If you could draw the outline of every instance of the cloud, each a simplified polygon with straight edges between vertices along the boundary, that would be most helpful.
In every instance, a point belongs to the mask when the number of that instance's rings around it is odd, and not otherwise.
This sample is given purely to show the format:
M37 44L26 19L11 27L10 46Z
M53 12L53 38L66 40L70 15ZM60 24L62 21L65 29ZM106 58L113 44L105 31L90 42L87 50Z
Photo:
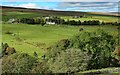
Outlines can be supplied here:
M87 11L92 12L93 10L93 12L97 11L98 13L98 11L103 12L109 12L113 11L117 12L118 7L118 3L116 2L61 2L58 6L57 8L59 9L63 9L67 10L71 11L69 10L76 11Z
M25 2L21 3L17 2L10 2L10 3L6 5L7 4L3 5L6 6L18 7L31 8L42 9L53 10L68 11L78 11L93 12L112 12L110 11L115 12L119 11L118 10L118 3L116 2L57 2L57 5L55 2L51 2L49 5L49 2L44 3L46 4L43 3L42 5L42 2Z
M120 0L59 0L62 2L118 2Z
M38 5L34 3L30 3L20 4L14 4L11 3L3 5L6 6L17 7L30 8L37 8L38 6Z
M29 3L17 4L11 4L12 2L9 4L3 6L7 6L16 7L29 8L42 9L52 9L46 6L41 6L35 3Z
M33 3L29 3L25 4L21 4L16 7L18 7L31 8L38 8L37 4Z
M59 6L64 7L109 7L118 5L118 3L116 2L61 2L59 5Z
M118 2L120 0L2 0L2 2Z

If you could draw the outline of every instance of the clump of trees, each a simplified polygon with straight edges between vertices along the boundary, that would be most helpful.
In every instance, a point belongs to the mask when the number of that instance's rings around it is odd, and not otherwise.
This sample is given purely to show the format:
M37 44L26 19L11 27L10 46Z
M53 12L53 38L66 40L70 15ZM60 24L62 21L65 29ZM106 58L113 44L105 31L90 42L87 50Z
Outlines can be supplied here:
M73 25L77 26L82 25L100 25L100 21L98 20L92 20L81 22L79 19L78 21L74 20L69 20L69 18L66 22L65 20L60 18L61 17L54 17L46 19L46 21L51 22L55 22L56 24L60 24Z
M92 58L88 64L88 69L96 69L108 67L112 66L112 63L111 62L113 58L112 53L114 51L115 47L115 41L114 37L105 32L106 31L100 30L95 31L97 32L91 32L93 33L87 32L80 33L79 35L78 35L74 37L71 40L72 43L71 43L70 47L78 48L85 52L89 53L87 54L92 54Z
M100 21L98 20L88 20L90 21L86 21L82 22L82 25L100 25Z
M105 21L101 22L101 25L112 25L119 26L120 24L119 22L103 22Z
M65 20L60 18L61 17L54 16L52 17L46 18L46 22L55 22L55 24L64 24L65 22Z
M116 25L116 26L120 25L120 23L116 22L103 22L105 21L101 22L98 20L87 20L83 21L77 20L68 20L70 19L66 20L65 20L59 17L55 16L49 16L51 17L43 18L45 17L33 18L26 18L16 19L16 21L14 22L20 23L33 24L41 24L43 26L48 22L54 23L58 25L58 24L63 25L72 25L76 26L83 25Z
M46 21L42 18L21 18L23 19L19 19L20 24L21 23L32 24L41 24L43 27L46 23Z
M72 38L70 39L65 39L60 41L54 45L49 48L48 49L48 54L46 54L46 56L50 65L50 69L54 72L66 72L71 73L82 70L91 69L97 69L109 67L114 66L118 66L117 61L113 61L115 62L112 61L117 59L113 56L113 52L115 48L115 38L104 31L102 30L98 30L94 32L85 32L78 34ZM83 63L87 65L82 66ZM83 59L87 60L88 61L83 61ZM71 63L66 63L69 61ZM89 56L90 58L86 57ZM74 69L72 68L73 66L74 68ZM79 68L82 67L81 69ZM84 54L85 52L85 56ZM82 61L84 62L81 62ZM80 63L77 63L78 62ZM78 64L75 64L76 63Z

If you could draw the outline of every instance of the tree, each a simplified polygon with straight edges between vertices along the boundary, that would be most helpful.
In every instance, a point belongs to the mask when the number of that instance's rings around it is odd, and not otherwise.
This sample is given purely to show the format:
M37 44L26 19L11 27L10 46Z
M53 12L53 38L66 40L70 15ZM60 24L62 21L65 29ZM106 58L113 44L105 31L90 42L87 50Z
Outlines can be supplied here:
M40 24L43 26L47 23L42 19Z
M81 21L79 20L77 23L77 25L81 25Z
M112 55L113 49L114 51L115 40L112 36L102 30L98 30L95 32L91 32L93 33L87 32L83 32L71 39L71 43L69 47L72 47L81 49L81 50L86 52L90 54L92 54L92 58L89 63L88 69L95 69L107 67L110 67Z

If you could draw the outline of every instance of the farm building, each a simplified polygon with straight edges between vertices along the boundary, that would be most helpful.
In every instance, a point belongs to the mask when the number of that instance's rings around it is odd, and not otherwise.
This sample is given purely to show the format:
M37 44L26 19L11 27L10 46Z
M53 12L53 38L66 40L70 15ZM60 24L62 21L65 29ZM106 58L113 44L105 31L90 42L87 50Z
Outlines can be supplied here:
M46 24L53 24L54 26L55 22L46 22Z
M13 23L17 20L13 18L11 19L10 20L9 18L8 23Z

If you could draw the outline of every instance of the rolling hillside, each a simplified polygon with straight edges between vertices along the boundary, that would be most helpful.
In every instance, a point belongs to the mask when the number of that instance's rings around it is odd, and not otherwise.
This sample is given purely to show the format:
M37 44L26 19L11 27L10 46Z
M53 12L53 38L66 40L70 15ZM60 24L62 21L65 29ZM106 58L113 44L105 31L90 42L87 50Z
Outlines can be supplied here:
M69 11L58 11L52 10L38 9L32 9L28 8L14 7L0 6L0 10L2 10L2 15L5 15L6 12L24 12L31 13L35 13L39 14L43 16L50 15L64 16L75 16L86 15L90 15L103 16L118 16L115 14L110 13L112 14L108 13L110 14L105 13L95 12L83 12Z

